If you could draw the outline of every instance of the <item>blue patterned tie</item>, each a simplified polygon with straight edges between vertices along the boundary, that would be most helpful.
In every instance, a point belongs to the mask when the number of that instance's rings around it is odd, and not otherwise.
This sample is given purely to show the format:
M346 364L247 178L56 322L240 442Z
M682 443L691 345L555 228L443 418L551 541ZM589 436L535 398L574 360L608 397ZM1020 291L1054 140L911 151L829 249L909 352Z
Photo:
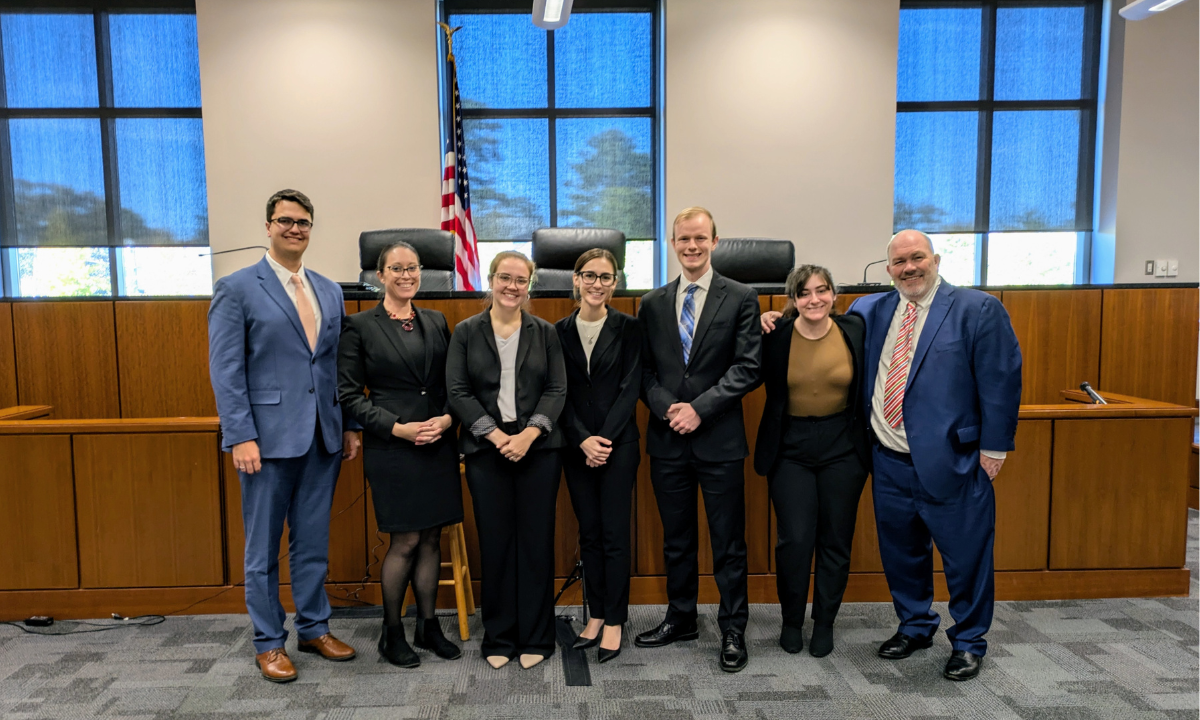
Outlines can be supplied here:
M685 299L682 308L679 324L680 339L682 344L684 365L688 365L695 328L695 303L694 296L699 286L693 283L687 287Z

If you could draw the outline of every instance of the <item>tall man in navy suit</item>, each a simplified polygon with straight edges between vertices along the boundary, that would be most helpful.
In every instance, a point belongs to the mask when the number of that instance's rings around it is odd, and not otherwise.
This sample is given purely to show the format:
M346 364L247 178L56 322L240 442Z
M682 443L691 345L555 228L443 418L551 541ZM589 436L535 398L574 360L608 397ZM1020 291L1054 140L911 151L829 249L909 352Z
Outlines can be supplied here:
M992 485L1014 443L1021 389L1021 353L1006 310L993 296L976 290L956 287L938 277L939 260L927 235L911 229L896 234L888 244L888 270L896 290L859 298L849 310L866 321L865 386L864 400L873 433L873 496L882 562L900 624L897 633L879 647L879 656L899 660L930 646L941 619L931 608L933 597L932 539L942 555L954 626L946 631L953 650L942 674L951 681L976 677L988 644L984 637L992 622L994 599L993 555L995 500Z
M265 679L283 683L296 679L296 670L285 652L285 613L279 599L278 549L285 519L290 526L289 555L298 649L337 661L354 659L355 651L329 633L330 605L323 586L327 571L331 502L342 459L355 458L359 445L356 433L343 430L343 410L337 402L336 359L344 308L341 287L303 266L302 257L311 239L313 203L300 191L282 190L267 200L266 229L271 246L263 260L217 281L209 311L210 374L221 423L223 450L231 451L241 484L245 545L245 599L255 632L256 661Z

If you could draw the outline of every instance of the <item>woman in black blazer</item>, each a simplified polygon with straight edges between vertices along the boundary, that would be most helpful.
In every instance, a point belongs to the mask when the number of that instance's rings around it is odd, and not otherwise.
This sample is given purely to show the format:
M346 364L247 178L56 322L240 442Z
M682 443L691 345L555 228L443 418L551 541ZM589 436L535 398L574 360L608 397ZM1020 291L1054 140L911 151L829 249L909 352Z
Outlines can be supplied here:
M381 656L400 667L416 667L420 659L407 643L401 619L406 588L411 581L418 607L414 644L449 660L461 656L461 650L443 636L435 610L441 559L441 527L463 521L457 445L452 434L445 379L445 361L450 335L443 313L414 306L412 300L421 283L418 253L407 243L396 243L380 254L377 272L386 296L375 308L346 317L341 334L338 365L339 399L364 429L364 471L371 490L379 530L390 534L390 546L382 563L381 581L384 609L384 626L379 645Z
M859 500L871 464L862 399L864 325L860 317L832 314L837 293L830 272L821 266L804 265L792 271L787 280L788 310L763 339L762 378L766 386L766 400L755 449L754 468L768 478L769 492L777 516L776 575L783 620L779 644L791 654L803 648L802 632L814 549L817 555L814 584L810 654L820 658L833 650L833 626L848 579L851 549Z
M555 639L553 599L553 572L555 509L561 466L559 452L564 440L557 423L565 402L566 378L558 337L551 324L524 311L535 267L522 253L507 251L497 254L489 269L490 304L487 310L458 324L451 339L446 368L450 408L462 424L460 441L480 539L482 583L483 656L497 669L519 654L522 667L529 668L553 654Z
M591 618L573 647L583 650L599 643L598 657L601 664L616 657L620 651L622 627L627 618L631 562L630 529L632 494L640 459L635 411L641 385L641 332L637 320L608 306L619 277L616 260L608 250L593 249L581 254L575 266L573 284L580 308L556 323L567 369L567 402L561 425L567 440L563 458L566 480L577 519L587 601Z

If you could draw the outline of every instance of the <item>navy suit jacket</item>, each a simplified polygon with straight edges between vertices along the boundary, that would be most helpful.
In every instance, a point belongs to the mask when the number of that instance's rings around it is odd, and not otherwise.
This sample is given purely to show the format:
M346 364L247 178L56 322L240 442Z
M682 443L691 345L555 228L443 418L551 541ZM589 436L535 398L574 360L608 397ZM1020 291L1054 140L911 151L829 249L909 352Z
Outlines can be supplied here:
M340 452L342 445L343 409L339 404L337 388L337 351L345 311L341 287L306 267L323 315L316 349L311 351L296 308L266 258L217 281L208 314L210 374L222 430L222 449L228 451L236 444L257 439L262 458L287 458L304 456L312 444L318 422L326 452ZM359 429L353 421L347 429Z
M943 280L932 302L912 360L903 405L904 424L913 463L923 487L935 498L954 497L979 471L979 450L1013 451L1020 402L1022 355L1006 309L996 298L981 291L956 287ZM848 311L866 320L864 417L869 419L882 349L900 297L896 290L858 298Z

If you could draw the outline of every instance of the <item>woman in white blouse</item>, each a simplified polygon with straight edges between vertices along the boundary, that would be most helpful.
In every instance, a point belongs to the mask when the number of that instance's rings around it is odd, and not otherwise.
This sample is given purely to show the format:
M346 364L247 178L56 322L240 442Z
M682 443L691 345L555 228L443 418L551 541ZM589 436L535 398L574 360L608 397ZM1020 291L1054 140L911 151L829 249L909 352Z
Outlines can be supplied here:
M553 571L555 508L561 465L559 451L564 441L557 424L565 402L566 382L562 353L554 326L524 310L534 277L535 265L522 253L508 251L497 254L489 268L489 306L485 311L456 325L447 354L446 377L451 412L462 422L459 449L465 456L466 475L480 538L482 584L483 656L497 669L519 655L521 667L530 668L554 653Z

